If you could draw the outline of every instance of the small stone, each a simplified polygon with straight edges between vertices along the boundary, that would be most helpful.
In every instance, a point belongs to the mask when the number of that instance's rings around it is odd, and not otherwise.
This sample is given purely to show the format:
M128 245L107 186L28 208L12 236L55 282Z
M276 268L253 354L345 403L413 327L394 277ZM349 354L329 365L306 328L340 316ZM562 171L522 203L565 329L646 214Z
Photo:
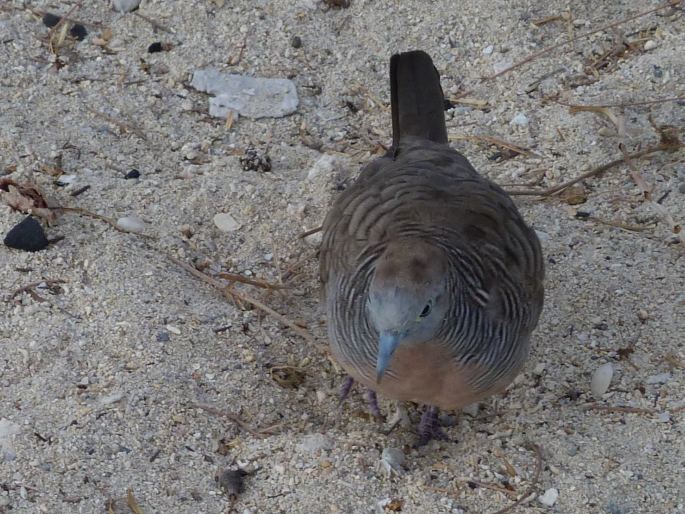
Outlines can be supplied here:
M64 174L57 178L58 179L54 182L58 185L61 186L67 186L72 184L77 180L77 176L72 174Z
M46 27L51 28L55 26L60 21L61 17L48 12L46 12L43 16L42 21Z
M302 41L300 37L298 36L293 36L290 41L291 46L294 48L301 48L302 46Z
M164 49L163 44L160 42L153 42L155 43L150 44L148 48L148 53L158 53L163 51Z
M680 184L679 182L678 189L679 193L684 194L685 194L685 182L681 182Z
M124 396L122 392L116 392L99 398L98 402L100 406L104 406L116 403L122 400Z
M169 333L165 331L164 331L157 333L156 340L158 342L169 342L171 338Z
M112 0L112 5L115 11L122 13L126 13L134 11L138 9L140 4L140 0Z
M493 45L489 45L483 49L482 52L484 55L488 56L492 55L492 54L494 50L494 46Z
M170 325L166 325L165 328L167 331L171 333L176 335L180 335L181 334L181 330L174 326Z
M31 216L29 216L13 227L6 235L3 241L6 246L16 249L31 252L39 251L47 247L49 243L41 224Z
M658 423L667 423L671 421L671 417L669 412L665 410L665 412L660 413L657 418Z
M145 229L145 223L139 218L135 216L126 216L118 219L116 225L122 230L127 232L136 233L142 233Z
M398 448L389 447L383 449L381 456L381 464L388 476L395 474L399 474L403 472L403 468L406 458L403 451Z
M592 376L590 389L595 398L600 398L605 394L609 387L613 376L613 365L610 363L605 363L597 368L594 372Z
M131 169L131 170L127 172L124 176L125 179L138 179L140 176L140 172L136 169Z
M224 73L211 68L194 72L191 86L200 91L206 92L214 96L209 99L209 115L225 119L231 111L250 118L281 117L294 113L300 103L294 83L287 79L254 77L243 75Z
M511 125L520 126L526 126L530 123L526 115L522 113L517 113L514 117L510 122Z
M555 488L551 488L546 490L544 494L538 497L538 501L544 505L552 507L556 502L559 496L559 491Z
M478 415L480 403L476 402L471 404L470 404L462 408L462 412L472 417L476 417Z
M329 437L323 434L317 433L312 434L305 435L300 444L301 449L305 451L312 452L323 450L330 450L334 448L334 444L333 440Z
M666 372L658 374L650 376L646 379L645 383L649 385L664 384L668 382L671 378L671 373Z
M219 213L214 216L213 220L216 227L220 230L224 232L233 232L239 229L241 225L235 219L231 214L227 213Z
M244 488L244 477L249 474L240 468L235 470L224 470L221 474L215 478L220 487L225 493L228 496L237 496L243 492Z
M653 74L655 78L662 78L663 76L663 70L660 66L656 65L653 65Z
M657 47L657 43L653 40L647 40L644 45L644 49L645 51L649 51L654 49Z
M83 41L87 37L88 33L87 29L81 24L76 23L69 29L69 34L74 38L79 41Z
M323 236L322 230L317 232L309 235L304 238L305 243L310 246L314 248L318 248L322 244Z

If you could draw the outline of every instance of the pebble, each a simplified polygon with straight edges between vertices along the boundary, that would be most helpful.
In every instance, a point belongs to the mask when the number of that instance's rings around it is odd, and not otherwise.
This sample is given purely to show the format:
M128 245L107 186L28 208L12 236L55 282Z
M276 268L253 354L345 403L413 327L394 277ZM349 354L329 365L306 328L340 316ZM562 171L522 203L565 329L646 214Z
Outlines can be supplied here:
M323 434L319 433L312 433L304 436L300 445L301 449L309 452L313 452L321 450L329 450L333 449L334 445L333 440L329 437Z
M590 389L592 393L596 398L600 398L605 394L609 387L614 373L613 365L610 363L605 363L597 368L594 372L592 376Z
M218 229L224 232L233 232L239 229L241 225L235 219L231 214L227 213L217 213L213 219L214 223Z
M559 491L555 488L551 488L546 490L544 494L538 497L538 501L544 505L552 507L556 502L559 496Z
M476 417L478 415L479 409L479 404L480 403L477 402L470 404L462 408L462 412L472 417Z
M131 169L131 170L127 172L124 176L125 179L138 179L140 176L140 172L136 169Z
M510 122L511 125L522 126L526 126L529 124L529 120L525 114L521 113L517 113L514 117Z
M685 194L685 182L681 182L678 186L678 190L680 192L678 193Z
M671 417L670 412L666 411L659 414L657 420L660 423L667 423L671 421Z
M0 441L6 438L20 433L20 426L10 421L3 417L0 421Z
M55 183L60 186L65 186L73 184L77 179L77 176L72 174L64 174L57 178Z
M298 36L293 36L290 41L291 46L294 48L301 48L302 46L302 39Z
M162 331L157 334L156 339L157 342L169 342L170 340L170 335L167 331Z
M657 43L653 40L647 40L644 45L644 49L645 51L649 51L654 49L657 47Z
M206 92L214 96L209 98L209 112L212 117L226 118L231 111L250 118L281 117L294 113L300 103L294 83L287 79L278 79L254 77L243 75L223 73L215 69L196 70L190 85L200 91Z
M319 231L309 235L304 238L305 243L314 248L320 247L323 237L323 231Z
M482 52L484 55L488 56L492 54L494 50L494 46L493 45L489 45L483 49Z
M383 449L381 456L381 465L388 475L402 473L404 464L406 459L404 453L400 448L388 447Z
M41 224L37 220L29 216L13 227L6 235L3 241L6 246L12 248L25 251L32 252L40 251L48 246L49 242L43 229Z
M243 492L244 488L244 478L248 473L240 468L235 470L225 470L216 479L221 489L229 496L236 496Z
M112 0L112 5L115 11L122 13L126 13L134 11L139 7L141 0Z
M176 335L180 335L181 334L181 330L178 328L172 325L166 325L165 328L167 331L171 333Z
M133 233L142 233L145 229L145 223L139 218L135 216L126 216L118 219L116 225L122 230Z
M646 384L651 385L660 384L664 384L668 382L671 378L671 373L666 372L658 374L650 376L646 380Z

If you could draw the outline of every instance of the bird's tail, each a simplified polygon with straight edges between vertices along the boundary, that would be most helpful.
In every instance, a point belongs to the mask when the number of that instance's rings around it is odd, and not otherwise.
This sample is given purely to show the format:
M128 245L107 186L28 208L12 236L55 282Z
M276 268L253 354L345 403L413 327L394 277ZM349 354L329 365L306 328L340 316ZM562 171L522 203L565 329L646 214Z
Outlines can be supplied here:
M393 133L393 147L396 151L402 139L408 136L413 136L426 139L440 143L448 143L444 112L444 98L439 75L429 55L422 51L412 51L393 55L390 62L391 101Z

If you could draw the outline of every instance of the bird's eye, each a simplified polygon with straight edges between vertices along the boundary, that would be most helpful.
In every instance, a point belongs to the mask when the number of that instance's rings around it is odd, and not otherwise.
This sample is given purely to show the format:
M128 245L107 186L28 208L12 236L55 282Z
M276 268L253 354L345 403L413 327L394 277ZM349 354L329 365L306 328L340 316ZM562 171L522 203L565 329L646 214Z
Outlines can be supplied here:
M428 316L430 314L432 305L430 304L432 303L428 303L424 308L420 314L420 318L424 318Z

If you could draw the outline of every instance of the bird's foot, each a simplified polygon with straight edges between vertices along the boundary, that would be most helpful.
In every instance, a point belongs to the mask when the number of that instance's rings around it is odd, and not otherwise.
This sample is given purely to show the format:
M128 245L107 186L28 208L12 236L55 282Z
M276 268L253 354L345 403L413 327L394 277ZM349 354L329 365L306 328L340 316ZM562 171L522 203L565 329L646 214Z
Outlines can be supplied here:
M367 389L366 396L368 406L369 410L373 417L380 421L384 421L384 417L381 412L378 403L377 396L376 392L370 389Z
M347 376L344 381L340 389L339 396L339 401L338 405L340 406L348 397L352 387L354 383L354 379L350 376Z
M448 441L448 437L439 425L438 415L439 411L438 407L432 406L427 406L422 416L417 432L418 436L418 440L414 447L420 447L425 445L433 439Z

